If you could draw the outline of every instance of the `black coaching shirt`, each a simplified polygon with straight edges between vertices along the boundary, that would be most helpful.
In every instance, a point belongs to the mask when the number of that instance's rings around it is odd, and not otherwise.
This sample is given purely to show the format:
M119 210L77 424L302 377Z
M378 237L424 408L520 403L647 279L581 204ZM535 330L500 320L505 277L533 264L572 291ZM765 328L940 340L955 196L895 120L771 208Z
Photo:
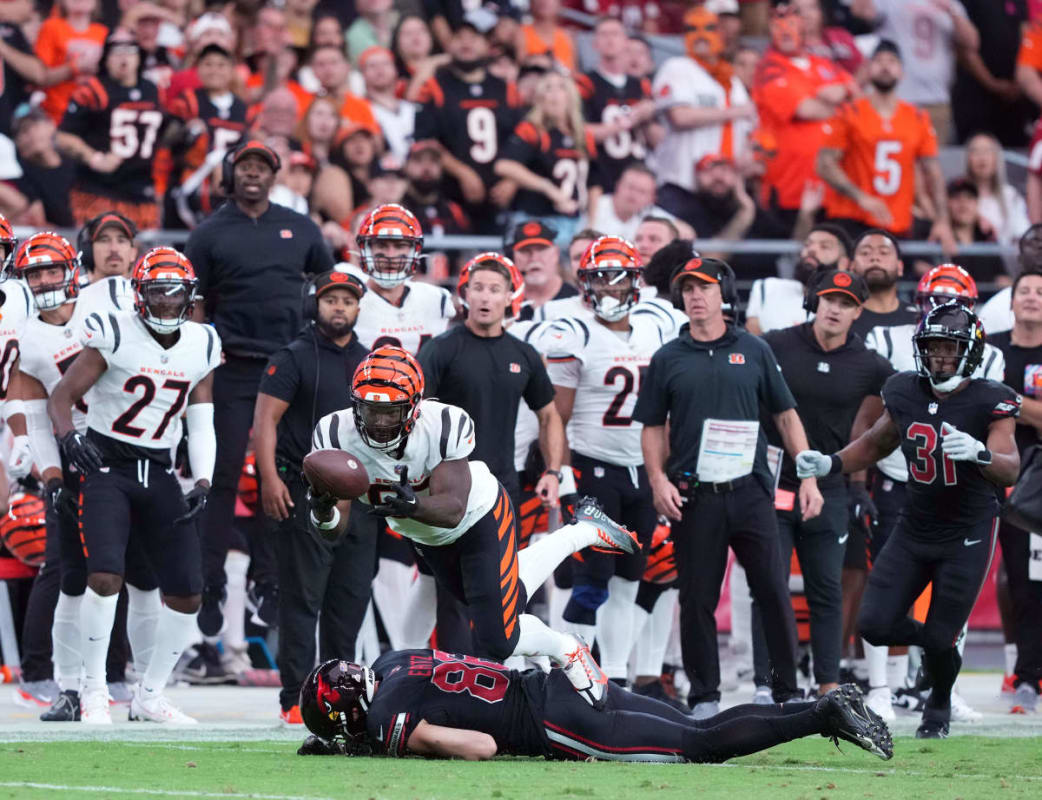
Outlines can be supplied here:
M823 350L813 334L812 322L769 332L764 338L774 353L786 382L796 399L797 409L805 430L810 447L825 453L837 452L849 443L851 429L858 410L865 397L880 394L884 383L895 370L883 357L866 348L860 336L850 333L845 344L831 351ZM793 491L799 484L793 459L784 457L780 486ZM770 445L782 446L781 438L771 418L767 417L764 421ZM842 474L818 478L819 488L841 486L845 483Z
M988 336L987 341L1002 351L1005 359L1005 372L1004 383L1018 393L1036 401L1042 400L1042 346L1031 348L1020 347L1012 343L1012 331L1008 331ZM1022 455L1027 448L1042 441L1038 432L1033 426L1018 424L1016 428L1016 441L1019 451Z
M722 338L708 342L696 341L691 337L688 324L683 324L677 338L665 344L653 356L640 388L633 418L644 425L661 426L669 420L669 456L666 473L682 471L695 473L703 425L706 419L731 420L759 420L761 406L772 415L793 408L796 404L769 346L760 338L729 325ZM761 425L755 456L753 472L769 493L773 488L773 479L767 465L765 433Z
M541 358L533 346L507 333L494 337L478 337L463 324L425 342L418 355L425 379L425 396L462 408L473 418L476 429L476 444L470 459L483 461L495 477L516 497L519 487L514 462L514 437L519 403L521 398L535 412L554 400L554 388Z
M309 325L289 344L276 351L271 357L261 378L258 391L276 398L289 404L277 427L276 458L298 467L311 449L311 437L315 424L327 414L351 406L351 383L354 372L369 351L355 337L342 349L321 333L315 325Z

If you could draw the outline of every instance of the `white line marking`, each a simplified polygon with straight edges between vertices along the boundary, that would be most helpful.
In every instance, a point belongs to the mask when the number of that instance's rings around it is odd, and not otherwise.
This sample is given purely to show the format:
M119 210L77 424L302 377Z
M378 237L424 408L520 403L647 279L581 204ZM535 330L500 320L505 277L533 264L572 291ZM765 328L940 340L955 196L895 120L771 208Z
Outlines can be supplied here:
M884 774L891 777L898 776L912 776L932 778L938 777L937 773L924 772L904 769L886 768L875 769L871 768L861 769L846 767L830 767L807 765L775 765L731 763L721 764L703 764L699 766L761 770L781 770L803 772L824 772L853 773L867 775ZM1042 781L1042 776L1017 775L961 774L957 777L961 779L995 780L1002 778L1010 780ZM900 757L896 754L895 759Z
M0 787L24 788L70 792L125 794L172 797L223 798L251 798L257 800L334 800L332 798L309 795L304 796L298 795L222 792L206 792L187 790L170 790L135 788L123 788L99 786L84 786L53 784L19 781L2 781Z

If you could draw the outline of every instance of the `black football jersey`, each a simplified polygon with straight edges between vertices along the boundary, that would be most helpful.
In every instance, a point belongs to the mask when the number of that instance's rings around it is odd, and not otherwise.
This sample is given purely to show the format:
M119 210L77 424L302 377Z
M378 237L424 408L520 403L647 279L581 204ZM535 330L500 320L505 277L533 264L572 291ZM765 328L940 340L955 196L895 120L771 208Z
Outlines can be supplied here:
M629 107L652 97L650 81L627 76L621 88L596 71L576 76L576 83L583 101L584 118L588 122L599 124L611 124L627 113ZM626 165L634 161L643 161L648 154L647 142L643 130L638 128L627 131L622 131L602 141L599 146L602 184L605 192L611 192Z
M564 193L578 202L579 210L572 216L580 216L588 209L588 187L601 184L597 151L592 134L586 132L586 157L577 149L575 140L556 128L546 131L538 128L528 120L524 120L517 127L503 149L502 158L518 162L540 177L547 178L560 187ZM513 208L532 217L554 216L561 214L543 193L522 189L516 195Z
M954 461L944 456L941 445L942 425L946 423L986 444L990 425L994 420L1019 416L1021 398L1013 389L994 381L974 378L962 391L938 399L926 379L911 371L897 373L888 380L882 390L883 401L900 434L900 446L909 468L906 503L902 513L911 534L931 538L952 538L961 535L966 528L993 519L999 512L998 487L984 476L979 465L970 462Z
M158 89L153 83L143 79L133 87L125 87L108 78L91 78L74 90L60 127L62 131L76 135L93 149L104 153L111 152L123 159L119 167L111 173L97 173L84 164L78 165L76 186L84 191L133 202L154 200L152 165L165 117L160 105Z
M532 713L523 685L523 674L495 662L433 650L408 650L387 652L372 665L379 684L367 716L367 732L375 753L393 756L405 756L407 740L421 720L439 726L484 732L495 739L500 754L543 756L545 750L544 739Z
M416 116L414 137L416 141L435 139L441 142L453 156L472 167L489 187L496 181L492 164L499 156L499 151L516 124L520 97L515 86L487 73L481 83L467 83L461 80L451 68L443 67L421 87L419 99L423 106Z
M229 93L230 102L224 102L219 106L212 101L208 91L203 88L197 88L186 91L171 101L169 110L171 114L186 123L199 119L205 124L207 133L206 152L230 150L237 144L246 128L247 108L244 102L233 94ZM201 159L198 163L189 165L197 167L202 164ZM202 155L205 160L205 151Z

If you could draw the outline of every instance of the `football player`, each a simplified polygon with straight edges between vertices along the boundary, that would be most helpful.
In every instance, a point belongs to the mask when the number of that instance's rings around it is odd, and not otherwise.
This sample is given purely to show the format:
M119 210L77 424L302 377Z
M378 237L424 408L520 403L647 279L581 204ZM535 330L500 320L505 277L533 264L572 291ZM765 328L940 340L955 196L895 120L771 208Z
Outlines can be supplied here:
M33 313L33 300L23 281L10 280L14 259L18 245L12 226L5 216L0 214L0 301L0 400L4 422L11 428L14 439L7 467L8 478L15 479L27 476L32 469L32 458L22 406L17 387L19 380L19 341L26 322Z
M105 677L105 660L119 591L122 586L130 537L148 531L139 540L156 575L164 601L156 626L154 651L130 703L129 719L179 723L195 723L167 699L162 690L184 648L194 636L202 586L199 539L193 519L204 509L215 462L216 442L213 426L212 371L220 363L221 341L212 327L188 321L193 308L197 281L192 266L182 253L168 247L158 247L145 254L135 266L132 281L135 297L135 310L90 315L84 320L82 350L51 393L48 409L63 456L81 475L79 527L87 565L87 587L80 605L84 677L81 711L84 721L110 723ZM186 417L189 461L197 484L184 496L172 468L171 451L181 436L180 416ZM76 430L71 411L90 389L86 436Z
M1021 465L1014 437L1015 419L1020 411L1020 396L1001 383L973 377L984 355L984 329L973 312L956 301L934 307L924 317L913 338L916 369L893 375L883 387L884 412L873 427L838 453L830 455L807 449L796 457L799 478L865 470L900 446L909 470L906 501L895 526L872 568L857 624L866 641L876 646L915 645L924 650L924 668L933 686L916 737L942 738L948 735L951 712L951 691L963 661L956 644L989 569L996 539L999 488L1014 485ZM907 615L914 601L931 582L933 589L925 623Z
M392 530L409 539L438 582L470 609L475 644L483 654L496 658L546 655L563 668L575 687L593 705L603 701L606 680L583 641L552 630L533 615L523 613L528 599L563 559L591 545L628 553L640 549L635 536L609 519L594 501L585 498L575 509L576 522L557 531L519 553L517 549L517 520L509 494L480 460L468 461L475 440L474 421L462 409L423 398L424 378L418 362L402 348L384 346L374 351L359 365L352 380L353 409L327 414L314 429L313 450L329 448L347 450L364 465L372 485L360 500L386 519ZM321 534L335 538L344 530L351 503L329 496L311 497L312 521Z
M717 763L756 752L796 738L817 735L850 742L884 759L892 758L892 740L885 724L865 708L859 688L849 683L816 700L764 706L741 705L699 721L655 700L630 693L609 684L606 709L596 710L577 698L562 670L517 672L495 662L434 650L388 651L370 667L330 659L314 669L301 690L301 714L312 735L297 752L301 754L415 755L480 761L507 754L562 760Z

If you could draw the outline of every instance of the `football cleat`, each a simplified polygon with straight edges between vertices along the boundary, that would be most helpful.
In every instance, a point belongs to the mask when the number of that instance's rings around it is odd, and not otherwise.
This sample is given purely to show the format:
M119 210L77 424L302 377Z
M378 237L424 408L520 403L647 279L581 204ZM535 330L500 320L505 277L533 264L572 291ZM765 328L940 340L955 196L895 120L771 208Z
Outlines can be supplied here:
M346 749L343 743L337 740L327 741L315 735L309 735L305 741L301 744L297 751L297 755L347 755Z
M634 553L640 550L641 546L637 538L633 533L610 518L604 511L600 503L594 497L584 496L578 499L575 506L574 515L575 522L586 522L595 527L599 544L592 545L592 549L599 552L614 553L622 552L629 553Z
M896 715L893 709L893 698L888 686L884 686L871 689L866 696L865 703L867 707L881 718L885 722L891 722L896 719Z
M108 683L108 688L110 704L120 704L125 705L130 703L132 696L132 689L125 681Z
M1011 714L1026 714L1036 712L1038 704L1038 693L1030 683L1026 682L1022 682L1015 690L1013 697L1013 704L1010 710Z
M215 646L207 642L203 641L188 648L183 654L175 673L178 680L182 680L192 685L211 685L229 683L230 679L222 664L221 657Z
M915 733L915 739L941 739L949 737L949 712L928 707L924 709L922 721Z
M84 724L93 725L113 725L112 721L109 703L109 696L106 686L99 689L86 690L82 693L80 701L80 719Z
M148 721L179 725L191 725L198 724L198 720L185 714L172 704L164 694L160 693L148 695L139 685L134 691L128 715L128 721Z
M229 645L226 644L221 655L221 665L225 672L228 676L237 677L242 675L252 668L252 662L248 653L248 649L246 645L239 646Z
M753 704L758 705L771 705L774 703L772 690L771 687L759 685L755 687L753 699Z
M669 694L660 680L656 680L646 684L633 686L631 690L633 694L644 696L657 700L670 706L684 714L690 715L690 710L685 703Z
M589 647L581 637L573 636L575 643L575 649L568 653L568 661L561 667L575 689L590 705L599 710L603 708L606 700L608 679L594 659L590 651Z
M824 736L831 739L838 748L840 739L854 744L884 760L889 760L893 755L893 742L888 728L883 720L865 705L864 696L859 688L852 684L844 684L829 692L815 704L815 710L825 717L827 727Z
M896 707L915 713L921 712L925 706L926 699L921 691L914 687L899 687L893 695L892 704Z
M18 685L13 692L13 702L19 706L32 709L41 708L49 708L60 693L57 683L52 680L44 680L40 681L20 681Z
M223 607L226 599L226 591L223 585L206 586L203 591L201 607L197 619L197 624L201 633L209 637L218 636L224 629Z
M951 711L950 720L954 722L976 722L983 719L983 714L972 708L954 689L951 693L950 707Z
M41 721L80 721L81 715L79 693L74 690L66 690L61 692L49 709L43 712L40 716Z
M694 704L691 713L692 718L698 720L704 720L715 716L720 713L720 705L718 701L709 700L698 702Z
M304 725L299 705L295 705L288 709L281 709L279 716L281 723L288 726L299 725Z
M1001 695L1012 695L1015 693L1017 676L1014 674L1005 674L1002 683L1000 691Z
M255 582L250 586L246 599L246 609L251 612L250 621L257 626L273 629L277 628L278 601L278 585L270 582L260 583Z

